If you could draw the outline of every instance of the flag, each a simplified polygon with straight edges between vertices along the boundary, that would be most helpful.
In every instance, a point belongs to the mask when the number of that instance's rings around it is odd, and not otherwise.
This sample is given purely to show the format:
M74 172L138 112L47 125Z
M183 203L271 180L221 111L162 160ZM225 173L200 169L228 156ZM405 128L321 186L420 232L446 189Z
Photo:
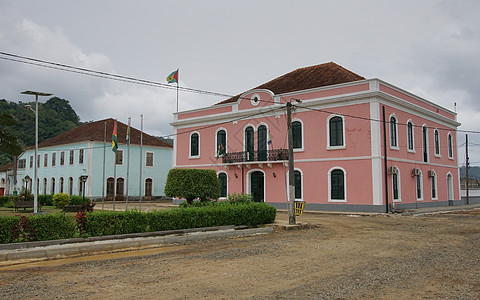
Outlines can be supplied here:
M179 69L177 69L177 70L173 72L169 75L168 76L166 79L168 83L178 83L178 77Z
M117 121L115 121L114 126L114 127L112 135L112 151L116 153L116 152L118 148L117 135Z
M272 145L272 139L270 131L268 133L268 145Z
M218 161L219 156L223 154L224 154L224 148L223 144L219 144L221 145L218 145L217 155L216 157Z
M126 137L126 144L129 145L130 143L130 118L129 118L127 130Z

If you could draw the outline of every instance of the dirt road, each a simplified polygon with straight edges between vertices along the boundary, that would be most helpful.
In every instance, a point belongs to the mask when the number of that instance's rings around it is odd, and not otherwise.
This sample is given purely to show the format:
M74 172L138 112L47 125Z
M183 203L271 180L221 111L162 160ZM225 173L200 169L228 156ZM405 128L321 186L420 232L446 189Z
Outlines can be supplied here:
M171 245L144 250L49 261L0 268L0 294L2 299L193 299L480 299L480 210L475 211L412 217L396 215L355 216L307 214L297 220L310 225L298 230L278 230L272 234L226 240L208 241L183 245ZM278 218L287 220L287 216L281 212Z

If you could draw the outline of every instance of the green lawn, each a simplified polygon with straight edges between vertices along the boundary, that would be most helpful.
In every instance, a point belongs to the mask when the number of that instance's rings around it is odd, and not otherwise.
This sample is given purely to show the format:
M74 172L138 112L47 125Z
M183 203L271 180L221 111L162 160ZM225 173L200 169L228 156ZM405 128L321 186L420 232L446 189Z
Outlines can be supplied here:
M25 209L22 208L17 211L13 208L0 207L0 216L12 216L19 215L28 216L33 215L33 208L29 208ZM41 210L39 210L39 214L40 213L54 214L63 211L60 209L58 209L52 206L42 206Z

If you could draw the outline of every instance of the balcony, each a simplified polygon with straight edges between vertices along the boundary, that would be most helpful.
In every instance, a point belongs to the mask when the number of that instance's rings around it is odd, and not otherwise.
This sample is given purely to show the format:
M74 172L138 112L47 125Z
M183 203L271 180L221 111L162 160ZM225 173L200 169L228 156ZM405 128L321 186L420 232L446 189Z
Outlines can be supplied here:
M222 162L226 164L235 163L250 163L265 162L284 161L288 160L288 149L271 149L273 150L268 150L246 151L238 152L224 153L222 158Z

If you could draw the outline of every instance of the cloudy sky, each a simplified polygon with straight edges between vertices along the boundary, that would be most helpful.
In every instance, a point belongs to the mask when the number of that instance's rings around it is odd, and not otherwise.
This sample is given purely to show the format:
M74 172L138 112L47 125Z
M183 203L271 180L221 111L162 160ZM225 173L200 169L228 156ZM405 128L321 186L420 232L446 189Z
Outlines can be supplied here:
M167 75L179 67L181 86L231 95L235 95L298 68L332 61L367 78L379 78L452 110L456 101L460 129L480 131L480 0L416 0L388 1L382 0L266 1L209 1L156 1L152 0L128 1L0 0L0 51L83 68L164 83ZM124 122L131 116L133 126L140 128L140 114L144 114L144 130L150 134L164 136L174 132L168 124L173 120L172 114L176 109L176 90L116 81L39 67L0 59L0 100L32 102L32 96L19 95L24 90L44 91L68 100L84 122L112 117ZM187 110L211 105L226 98L184 92L180 92L179 110ZM473 165L480 165L480 134L470 134L470 157ZM459 164L465 164L464 146L459 148ZM460 133L458 145L464 144L465 134Z

